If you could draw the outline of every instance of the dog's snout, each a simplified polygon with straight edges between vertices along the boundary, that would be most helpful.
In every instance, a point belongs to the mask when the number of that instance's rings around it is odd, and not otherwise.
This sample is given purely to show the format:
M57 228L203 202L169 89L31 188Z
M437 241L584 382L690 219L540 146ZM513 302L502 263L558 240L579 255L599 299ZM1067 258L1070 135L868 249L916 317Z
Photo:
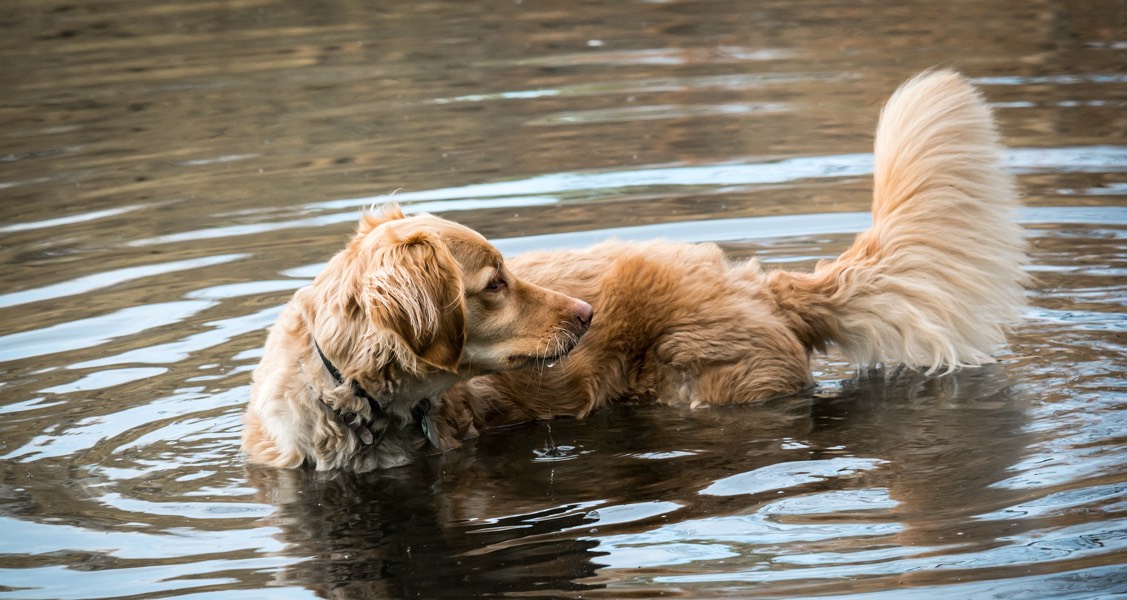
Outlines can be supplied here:
M575 310L576 318L578 322L583 328L587 328L590 324L593 316L593 309L591 305L582 301L576 301Z

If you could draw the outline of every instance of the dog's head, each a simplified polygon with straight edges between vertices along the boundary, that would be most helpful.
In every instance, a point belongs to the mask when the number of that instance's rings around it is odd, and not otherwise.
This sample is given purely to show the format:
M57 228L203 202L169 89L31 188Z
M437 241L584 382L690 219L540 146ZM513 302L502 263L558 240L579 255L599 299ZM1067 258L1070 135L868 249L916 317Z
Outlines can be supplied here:
M507 269L501 253L474 230L426 213L407 217L396 206L362 215L357 233L314 283L337 305L332 312L349 322L329 327L362 330L366 333L340 331L348 341L335 334L335 356L369 352L369 347L342 348L346 344L390 343L396 346L396 354L442 370L467 376L519 367L537 360L550 360L570 352L589 325L593 311L587 303L521 280Z

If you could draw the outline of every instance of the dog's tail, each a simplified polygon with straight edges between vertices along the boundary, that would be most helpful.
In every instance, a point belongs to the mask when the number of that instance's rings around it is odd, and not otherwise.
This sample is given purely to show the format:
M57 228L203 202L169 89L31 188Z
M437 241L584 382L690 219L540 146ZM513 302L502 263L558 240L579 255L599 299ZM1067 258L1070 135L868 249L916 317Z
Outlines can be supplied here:
M872 229L859 234L851 248L834 261L820 263L811 275L778 271L768 273L768 285L796 333L811 351L835 342L855 364L900 363L933 371L991 362L992 347L1003 342L1008 323L1016 319L1024 303L1025 240L1021 228L1011 220L1019 201L1014 178L1002 169L999 137L989 108L976 90L955 72L943 70L921 73L897 89L882 111L876 135Z

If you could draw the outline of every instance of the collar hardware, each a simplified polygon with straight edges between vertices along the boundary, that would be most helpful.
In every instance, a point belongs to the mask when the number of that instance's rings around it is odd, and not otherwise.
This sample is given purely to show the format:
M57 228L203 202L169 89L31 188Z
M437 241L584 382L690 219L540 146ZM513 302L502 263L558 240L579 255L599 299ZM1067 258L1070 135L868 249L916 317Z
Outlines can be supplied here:
M388 428L383 428L377 437L371 429L372 420L364 421L357 412L349 411L341 411L333 408L322 399L322 404L336 415L336 419L355 433L365 445L373 445L381 439ZM412 415L428 443L437 449L439 442L436 429L430 416L431 403L429 399L424 399L412 409ZM355 380L350 380L349 385L356 396L366 400L373 416L388 416L382 405ZM317 342L313 340L314 348L326 369L338 385L342 385L346 382L342 374L325 355Z

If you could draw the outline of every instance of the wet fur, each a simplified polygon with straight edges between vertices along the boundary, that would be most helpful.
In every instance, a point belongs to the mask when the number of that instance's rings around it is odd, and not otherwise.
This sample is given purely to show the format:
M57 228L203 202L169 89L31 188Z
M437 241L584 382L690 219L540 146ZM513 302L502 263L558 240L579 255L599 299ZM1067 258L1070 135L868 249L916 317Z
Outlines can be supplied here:
M425 442L411 412L423 401L437 401L442 391L464 378L523 365L529 361L563 354L574 346L590 321L590 307L583 302L520 280L507 270L499 252L473 230L427 214L407 217L395 206L363 216L357 232L310 285L298 291L284 309L268 336L263 357L252 378L251 397L244 416L243 451L250 462L289 468L305 465L321 470L338 469L361 471L404 464ZM369 446L337 415L351 411L360 416L379 441ZM314 340L347 381L339 385L314 348ZM375 415L366 399L357 395L352 380L381 403L383 410ZM505 285L489 288L500 280Z
M532 282L589 301L597 316L580 346L556 367L500 373L463 382L446 393L441 413L449 437L472 434L476 427L566 415L582 417L615 400L639 400L696 406L754 402L800 391L811 384L809 354L834 344L856 364L902 363L930 372L992 362L991 353L1023 306L1025 247L1022 229L1010 220L1019 201L1013 177L1003 170L998 135L989 108L975 89L955 72L934 70L908 81L893 95L882 112L875 143L873 227L857 237L852 247L837 259L819 264L811 274L762 269L756 260L730 263L716 245L608 241L583 250L529 253L510 261L513 270Z

